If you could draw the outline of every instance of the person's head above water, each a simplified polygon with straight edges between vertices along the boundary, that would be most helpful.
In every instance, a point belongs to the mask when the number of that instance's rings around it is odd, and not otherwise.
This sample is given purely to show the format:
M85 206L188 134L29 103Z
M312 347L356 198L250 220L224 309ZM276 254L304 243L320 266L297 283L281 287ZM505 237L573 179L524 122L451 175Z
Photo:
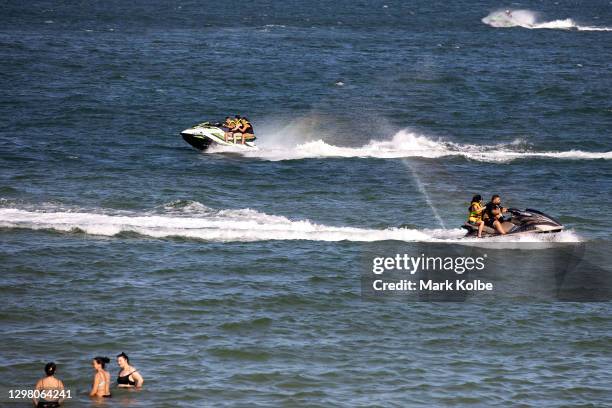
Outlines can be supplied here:
M237 119L241 119L241 115L240 114L236 114L235 117Z
M478 195L474 195L471 201L472 203L477 202L481 202L482 200L482 199L481 195L477 194Z
M93 359L92 362L93 367L97 370L101 368L102 369L104 369L106 364L110 363L110 359L106 357L102 357L98 356Z
M55 363L54 362L50 362L46 364L44 368L45 373L47 376L51 376L55 374L57 368Z
M491 198L491 203L498 205L501 203L501 199L499 195L498 194L494 194Z
M119 366L119 367L124 368L129 365L129 357L123 352L118 355L117 356L117 362Z

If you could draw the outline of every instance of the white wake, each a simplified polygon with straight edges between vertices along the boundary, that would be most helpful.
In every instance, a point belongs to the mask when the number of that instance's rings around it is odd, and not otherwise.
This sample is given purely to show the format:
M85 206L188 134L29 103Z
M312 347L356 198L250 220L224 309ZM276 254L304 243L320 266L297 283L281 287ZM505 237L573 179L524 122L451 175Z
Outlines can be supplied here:
M460 156L473 160L485 162L507 162L519 159L530 158L542 158L575 160L596 159L612 159L612 151L606 152L590 152L577 150L561 151L533 151L524 147L522 141L489 145L461 144L440 139L436 140L409 130L401 130L393 136L391 140L372 140L367 144L356 147L335 146L322 140L317 140L291 145L271 143L266 143L265 134L262 138L258 148L254 149L241 146L233 147L217 146L208 150L208 153L219 153L230 152L271 161L304 159L311 158L408 158L412 157L429 158L438 158L452 156Z
M529 29L556 29L586 31L612 31L612 27L583 26L578 24L571 18L548 21L539 21L538 13L528 10L518 9L520 10L499 10L492 12L481 20L482 22L493 27L503 28L510 27L521 27Z
M465 234L460 228L452 229L416 229L400 228L372 229L342 226L330 226L315 223L309 220L294 220L281 216L270 215L249 209L227 210L214 210L192 201L187 205L176 205L172 203L159 211L138 213L134 212L111 213L103 211L64 210L27 210L15 208L0 208L0 228L13 228L37 230L50 230L73 233L82 233L101 236L115 236L122 233L134 233L144 236L156 238L178 237L208 241L235 242L247 242L273 240L346 241L369 242L392 240L410 242L435 242L468 243L469 240L462 239ZM494 241L511 242L580 242L579 236L570 231L557 234L500 237ZM481 242L474 238L471 242Z

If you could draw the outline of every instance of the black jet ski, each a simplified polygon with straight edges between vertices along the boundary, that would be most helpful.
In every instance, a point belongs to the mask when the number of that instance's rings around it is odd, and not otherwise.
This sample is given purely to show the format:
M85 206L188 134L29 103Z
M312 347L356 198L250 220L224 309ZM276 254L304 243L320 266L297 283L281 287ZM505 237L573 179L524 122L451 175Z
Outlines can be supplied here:
M564 227L561 223L552 217L539 211L531 209L520 210L510 208L505 215L502 225L507 234L546 233L554 233L562 231ZM465 237L476 237L478 233L478 226L467 223L461 226L468 231ZM485 226L483 230L482 237L488 237L501 235L495 229Z

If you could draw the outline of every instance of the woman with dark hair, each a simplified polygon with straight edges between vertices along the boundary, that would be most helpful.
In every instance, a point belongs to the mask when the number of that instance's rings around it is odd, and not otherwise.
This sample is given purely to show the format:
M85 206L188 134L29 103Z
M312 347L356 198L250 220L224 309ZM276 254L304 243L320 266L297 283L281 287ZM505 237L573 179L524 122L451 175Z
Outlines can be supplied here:
M481 238L485 223L484 224L483 217L485 209L482 204L482 196L477 194L473 196L470 206L468 209L469 213L468 219L468 223L478 226L478 238Z
M94 376L93 385L91 390L89 394L92 397L110 397L110 375L105 369L105 365L110 362L110 359L106 357L95 357L92 361L92 365L96 372Z
M242 144L245 144L246 139L250 140L255 139L254 132L254 130L251 122L245 117L246 118L242 118L242 125L239 131L242 133Z
M49 396L46 398L40 398L42 399L34 398L33 401L34 405L38 408L58 408L63 401L63 398L59 398L60 391L64 391L64 385L62 381L55 377L56 370L57 368L54 362L46 363L44 370L46 375L36 383L35 389L39 391L43 391ZM58 398L48 398L53 396L54 392L57 392Z
M129 364L129 357L123 352L117 356L117 363L121 369L118 375L117 381L118 387L127 388L131 388L133 387L138 388L142 387L144 381L142 376L140 374L134 367Z

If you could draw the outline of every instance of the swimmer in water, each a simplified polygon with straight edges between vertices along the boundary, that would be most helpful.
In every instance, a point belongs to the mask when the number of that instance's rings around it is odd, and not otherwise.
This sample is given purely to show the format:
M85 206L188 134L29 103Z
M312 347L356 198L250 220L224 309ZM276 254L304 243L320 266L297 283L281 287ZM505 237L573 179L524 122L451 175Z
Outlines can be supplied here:
M512 18L512 14L511 10L507 9L506 8L505 13L508 17Z
M138 370L129 364L129 357L123 352L117 356L117 363L121 369L118 375L117 380L118 387L127 388L141 388L144 381Z
M51 362L46 364L44 370L46 375L36 383L35 389L40 391L51 392L51 397L53 396L53 392L58 391L58 398L35 398L32 400L36 408L59 408L64 399L59 397L60 393L59 392L64 390L64 385L62 381L55 377L56 370L57 368L55 363Z
M92 388L89 394L92 397L111 397L110 388L110 375L105 369L105 365L111 361L106 357L95 357L92 361L92 365L96 372L94 376Z

